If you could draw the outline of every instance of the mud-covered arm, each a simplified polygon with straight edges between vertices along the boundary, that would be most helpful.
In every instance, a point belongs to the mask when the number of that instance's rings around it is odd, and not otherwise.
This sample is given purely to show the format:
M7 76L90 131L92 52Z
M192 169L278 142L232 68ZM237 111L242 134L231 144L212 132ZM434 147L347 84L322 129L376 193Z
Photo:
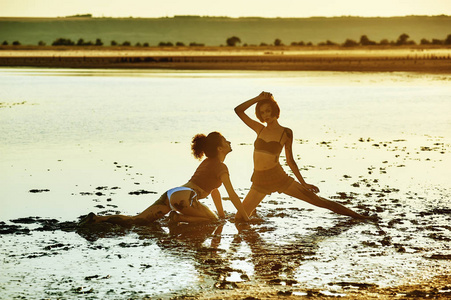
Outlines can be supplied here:
M222 201L220 193L218 189L213 189L211 193L211 196L216 207L216 208L218 215L220 218L224 218L225 216L225 214L223 208Z
M244 221L249 221L249 218L245 210L243 205L235 191L230 180L229 174L227 173L223 173L220 177L223 184L227 192L230 199L237 210L242 216Z
M294 159L292 150L293 138L293 133L291 129L287 128L286 130L288 139L285 143L285 152L288 165L292 171L299 182L307 189L315 193L319 192L319 188L313 185L306 183L303 177L300 172L298 167Z

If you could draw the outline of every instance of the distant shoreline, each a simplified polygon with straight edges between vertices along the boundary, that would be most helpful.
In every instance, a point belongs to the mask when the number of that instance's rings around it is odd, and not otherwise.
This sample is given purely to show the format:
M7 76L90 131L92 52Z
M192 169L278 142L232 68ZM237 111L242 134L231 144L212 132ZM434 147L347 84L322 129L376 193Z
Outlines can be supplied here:
M137 47L48 47L26 46L16 47L0 47L0 67L37 67L60 68L157 69L208 70L242 70L309 71L351 71L374 72L406 72L451 73L451 47L358 47L352 48L332 47L162 47L151 47L147 48Z

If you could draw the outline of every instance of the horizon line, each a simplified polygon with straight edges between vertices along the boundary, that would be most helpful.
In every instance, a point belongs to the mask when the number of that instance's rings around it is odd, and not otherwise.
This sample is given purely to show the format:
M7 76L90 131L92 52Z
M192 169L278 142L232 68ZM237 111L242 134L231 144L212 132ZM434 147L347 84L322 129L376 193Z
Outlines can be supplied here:
M324 16L295 17L274 17L252 16L241 16L237 17L214 15L174 15L170 16L148 17L140 17L130 16L126 17L102 16L94 16L91 14L88 13L84 14L80 14L64 16L0 16L0 18L13 18L48 19L65 19L75 18L106 19L155 19L178 18L226 18L233 19L248 18L271 19L298 19L321 18L389 18L412 17L450 17L451 15L444 14L436 15L421 15L417 14L405 15L381 16L370 16L348 15Z

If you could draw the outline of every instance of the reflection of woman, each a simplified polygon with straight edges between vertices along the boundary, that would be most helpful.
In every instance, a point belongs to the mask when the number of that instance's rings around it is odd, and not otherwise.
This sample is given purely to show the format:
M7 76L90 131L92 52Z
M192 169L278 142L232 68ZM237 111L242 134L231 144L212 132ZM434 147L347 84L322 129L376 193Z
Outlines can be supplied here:
M260 95L245 102L236 107L235 111L242 121L258 134L254 144L254 152L253 156L254 164L254 172L251 179L252 185L250 190L242 203L249 217L265 196L277 191L302 200L319 207L326 208L340 214L362 219L367 218L347 208L340 204L323 198L315 194L320 191L316 186L306 183L299 171L292 152L293 134L291 129L281 126L278 122L280 110L278 105L271 94L263 91ZM288 165L296 177L298 181L296 181L285 173L279 162L279 155L284 147ZM250 107L256 103L256 116L262 123L266 123L266 126L250 118L245 112ZM242 218L238 213L236 217L238 220Z
M248 217L240 200L234 190L229 177L228 168L223 162L227 154L232 151L230 144L219 132L213 132L207 135L199 134L193 138L191 147L194 157L200 159L205 155L207 158L202 161L189 181L184 185L170 189L149 207L141 213L135 216L113 215L115 216L97 216L91 212L82 222L83 224L88 223L95 223L104 221L112 223L123 224L148 224L162 217L172 210L170 217L172 221L181 222L218 221L218 216L206 206L197 201L211 195L220 217L225 217L220 194L217 188L223 184L232 202L236 208L241 219L248 220Z

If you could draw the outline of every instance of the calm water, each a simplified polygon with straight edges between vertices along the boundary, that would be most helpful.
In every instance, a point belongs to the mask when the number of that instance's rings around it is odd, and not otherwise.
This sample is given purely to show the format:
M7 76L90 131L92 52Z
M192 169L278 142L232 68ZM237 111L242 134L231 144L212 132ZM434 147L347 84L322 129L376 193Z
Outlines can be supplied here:
M233 184L241 196L245 195L252 169L252 143L255 136L234 114L233 107L263 91L271 91L282 108L280 123L293 129L295 136L294 153L306 181L319 185L323 197L333 197L337 192L356 193L361 204L371 207L381 204L381 198L365 196L371 187L363 182L377 182L379 187L398 191L387 199L390 209L380 213L387 223L396 216L415 221L417 212L446 207L450 204L451 76L401 73L269 72L219 72L107 70L16 69L0 68L0 221L32 216L70 221L90 211L135 214L152 203L157 195L133 196L130 191L147 190L158 193L187 181L198 162L190 156L189 143L194 134L220 130L232 143L233 151L227 158ZM138 274L127 273L127 263L118 266L112 261L102 262L103 253L97 252L76 234L58 234L34 233L30 236L0 235L3 250L0 254L6 271L0 281L10 296L20 295L22 287L40 280L46 283L38 292L39 297L49 296L48 288L56 293L73 288L78 279L64 271L86 261L80 268L80 273L91 275L89 266L96 265L108 279L96 283L96 297L102 297L108 290L106 285L119 286L124 273L149 295L157 295L169 289L175 296L179 290L203 286L192 259L168 252L153 244L145 249L153 259L152 275L177 265L183 269L159 286L149 285L155 278L149 275L144 279ZM445 240L414 238L404 257L390 249L376 257L372 248L360 249L362 240L369 241L367 224L334 237L314 242L317 247L315 259L297 266L293 276L301 283L311 287L322 286L334 280L369 281L382 286L399 284L402 277L419 281L429 275L417 272L420 267L429 270L429 274L442 274L450 271L449 260L441 264L422 258L437 251L448 254L451 250L446 240L451 238L449 228L443 232ZM305 212L288 219L274 217L270 223L277 224L275 231L261 236L269 248L275 245L291 243L294 236L310 237L311 229L317 227L333 227L341 218L279 194L267 198L262 208L288 207L301 209ZM49 257L21 260L27 253L17 249L26 242L29 251L37 251L60 239L67 240L73 252ZM150 259L139 249L114 249L119 242L140 243L135 235L97 241L104 247L135 262ZM229 255L232 264L252 277L256 272L252 262L239 257L235 260ZM236 229L228 223L225 227L220 248L228 251ZM413 228L396 230L392 235L399 243L412 239ZM449 214L429 220L441 228L449 223ZM45 273L23 278L45 269L43 265L60 265ZM106 187L107 195L95 196L97 187ZM424 246L421 254L413 246L416 242ZM251 246L237 252L252 255ZM67 280L59 288L54 282L62 278ZM29 193L31 189L49 190L41 193ZM354 250L339 255L344 246ZM226 203L226 209L233 213L233 208ZM122 292L134 289L121 286Z
M442 75L340 73L326 72L207 72L163 71L18 69L0 69L0 154L1 179L0 198L3 202L0 215L8 218L22 213L12 203L19 193L24 201L29 201L27 191L32 188L42 188L58 180L62 185L95 184L110 180L112 162L134 166L157 183L167 182L168 186L185 181L198 163L190 157L189 144L191 137L198 132L220 131L231 141L235 151L228 157L228 164L237 171L231 174L237 178L236 187L248 187L252 164L250 158L254 134L235 116L233 109L237 104L258 94L263 90L272 92L281 105L281 124L292 128L297 139L314 143L334 140L349 144L357 142L361 138L382 141L401 139L421 143L424 136L439 137L448 143L451 136L451 77ZM316 162L318 147L306 147L299 143L294 148L306 148L299 151L300 167L305 164L326 167L320 162ZM50 216L61 216L62 212L53 212L44 207L38 211ZM340 172L347 172L352 165L345 164ZM108 175L99 173L103 168Z

